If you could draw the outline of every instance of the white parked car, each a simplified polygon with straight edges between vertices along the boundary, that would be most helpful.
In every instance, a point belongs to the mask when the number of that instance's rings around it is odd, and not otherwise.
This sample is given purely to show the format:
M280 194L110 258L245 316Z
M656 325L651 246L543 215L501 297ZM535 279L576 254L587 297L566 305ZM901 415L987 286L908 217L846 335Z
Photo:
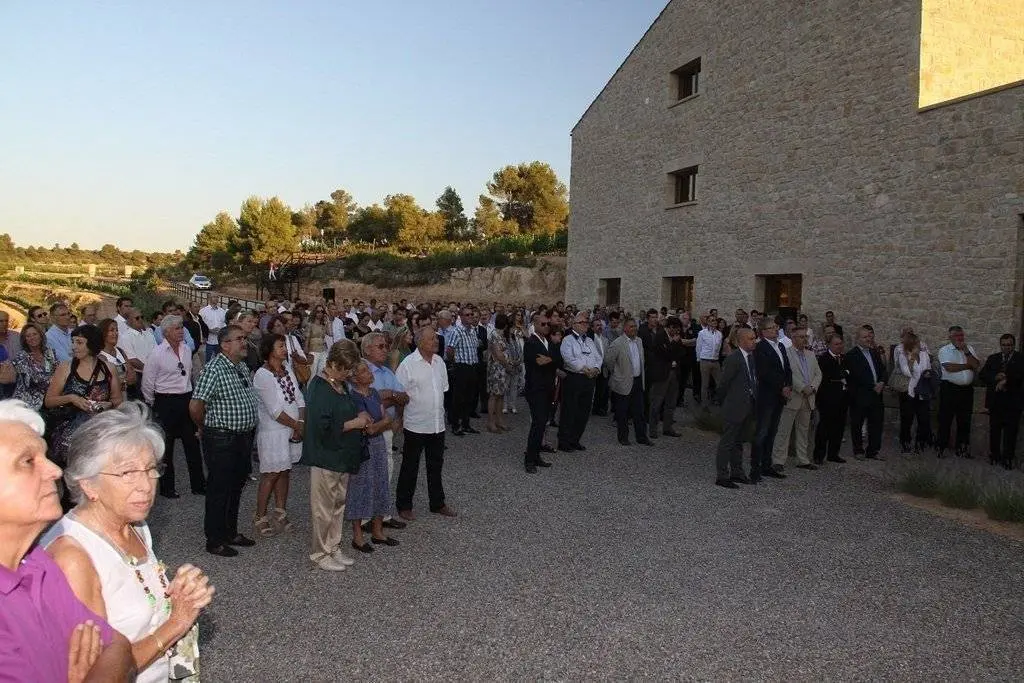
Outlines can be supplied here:
M212 287L212 283L209 278L204 275L198 274L193 274L189 281L190 286L196 289L208 290Z

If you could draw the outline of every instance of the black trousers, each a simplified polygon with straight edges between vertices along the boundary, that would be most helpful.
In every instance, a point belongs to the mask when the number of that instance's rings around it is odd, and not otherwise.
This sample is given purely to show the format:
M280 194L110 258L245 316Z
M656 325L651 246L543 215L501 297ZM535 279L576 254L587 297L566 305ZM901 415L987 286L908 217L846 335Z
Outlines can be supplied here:
M442 479L445 439L445 433L424 434L404 429L403 457L396 487L396 509L401 510L411 510L418 477L421 454L425 454L425 462L429 504L429 508L433 513L445 505L445 496Z
M608 414L610 391L608 383L608 378L602 373L595 378L595 385L594 400L592 412L593 415L604 416Z
M940 400L938 414L938 432L935 446L940 449L948 448L950 443L950 434L954 417L956 421L956 448L969 447L971 426L974 398L974 390L972 386L961 386L948 381L940 381Z
M1019 406L1004 407L1000 406L995 408L990 406L990 457L993 463L1000 463L1010 467L1014 464L1017 439L1022 412Z
M469 426L470 415L476 408L478 398L477 377L477 369L475 364L456 363L452 368L451 385L452 398L451 423L453 428L463 428Z
M681 399L685 393L685 382L688 375L692 388L692 396L694 401L700 402L702 384L699 367L699 363L695 357L689 358L683 363L683 373L681 377L680 390Z
M562 381L561 411L558 434L558 445L563 446L573 446L579 444L586 427L591 411L595 384L595 380L578 373L570 372Z
M644 390L641 376L633 379L633 385L629 394L625 395L612 392L612 401L614 405L616 423L619 441L628 440L628 419L633 420L635 434L637 441L643 441L647 439L647 422L644 418Z
M525 460L526 464L536 463L539 459L539 455L543 442L544 431L550 416L551 401L549 392L544 390L540 391L532 390L526 393L526 398L531 415L531 422L528 436Z
M749 441L756 428L752 412L743 422L723 421L723 431L716 451L716 477L719 481L743 475L742 460L742 445L744 441Z
M901 447L908 448L911 444L911 435L913 423L917 421L916 437L913 443L918 447L925 447L931 445L932 439L930 404L930 400L919 397L912 397L907 393L899 393L900 422L900 439Z
M764 471L772 467L772 456L775 439L783 408L782 396L767 398L760 395L755 404L756 424L755 434L751 449L751 478L757 478Z
M839 457L847 415L847 406L844 402L834 406L818 405L818 423L815 431L814 454L814 461L820 465L826 458L833 460Z
M202 433L202 445L208 473L205 507L204 530L208 546L221 545L233 539L238 535L238 515L241 493L249 475L251 464L250 456L254 437L254 431L238 432L206 427Z
M864 453L868 458L877 455L881 447L884 413L883 399L880 394L875 394L867 404L855 400L851 401L849 409L851 438L854 454ZM867 422L868 442L865 450L863 442L862 427L865 421Z
M181 394L154 394L154 410L155 416L165 435L164 472L160 478L159 487L161 493L175 493L174 443L177 438L181 440L189 473L190 484L193 492L202 492L206 486L202 455L198 439L195 435L196 428L187 409L192 392Z
M476 365L476 387L479 399L475 401L470 412L484 413L488 411L488 402L489 396L487 390L487 362L485 361ZM477 409L477 401L480 405Z

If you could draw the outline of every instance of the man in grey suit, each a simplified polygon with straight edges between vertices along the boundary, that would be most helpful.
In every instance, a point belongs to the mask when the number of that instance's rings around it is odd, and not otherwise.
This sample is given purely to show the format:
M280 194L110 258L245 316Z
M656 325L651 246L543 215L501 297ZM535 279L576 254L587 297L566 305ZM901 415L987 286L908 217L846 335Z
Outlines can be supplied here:
M637 334L637 325L635 320L630 319L625 322L623 334L610 344L604 359L604 369L609 372L608 384L610 389L618 431L619 444L626 446L631 445L628 439L628 418L633 420L637 443L649 446L653 445L647 435L647 425L644 415L644 379L645 368L643 344Z
M822 380L822 374L815 356L807 347L807 328L797 327L791 333L792 346L787 350L793 377L792 392L787 403L784 405L773 449L773 467L780 471L785 465L790 451L791 435L793 443L793 449L798 468L812 470L819 469L808 458L808 438L812 413L815 408L815 397Z
M737 349L726 359L717 392L722 406L723 432L719 442L716 460L717 477L716 485L726 488L739 489L738 483L750 484L755 482L743 474L742 455L742 442L752 440L755 420L755 399L757 392L757 376L753 352L757 340L752 329L743 328L736 332Z

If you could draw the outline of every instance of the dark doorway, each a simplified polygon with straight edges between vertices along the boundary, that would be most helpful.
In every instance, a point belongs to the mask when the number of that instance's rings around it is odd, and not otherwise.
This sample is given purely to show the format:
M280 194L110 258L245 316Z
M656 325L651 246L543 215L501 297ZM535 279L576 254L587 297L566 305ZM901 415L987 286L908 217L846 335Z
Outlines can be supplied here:
M765 313L775 315L781 312L791 313L800 310L802 294L802 274L777 274L775 275L763 275L764 283L765 301L764 305Z

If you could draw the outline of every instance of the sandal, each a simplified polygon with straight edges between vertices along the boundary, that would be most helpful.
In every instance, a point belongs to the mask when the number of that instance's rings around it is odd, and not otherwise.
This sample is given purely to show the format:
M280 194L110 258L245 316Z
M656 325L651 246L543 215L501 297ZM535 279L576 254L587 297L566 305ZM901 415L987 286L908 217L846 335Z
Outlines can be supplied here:
M274 511L277 517L276 522L277 526L282 530L287 531L292 531L293 526L287 515L287 511L280 508L275 508Z
M275 533L270 521L266 515L254 518L254 526L258 534L261 536L267 537L271 536Z

